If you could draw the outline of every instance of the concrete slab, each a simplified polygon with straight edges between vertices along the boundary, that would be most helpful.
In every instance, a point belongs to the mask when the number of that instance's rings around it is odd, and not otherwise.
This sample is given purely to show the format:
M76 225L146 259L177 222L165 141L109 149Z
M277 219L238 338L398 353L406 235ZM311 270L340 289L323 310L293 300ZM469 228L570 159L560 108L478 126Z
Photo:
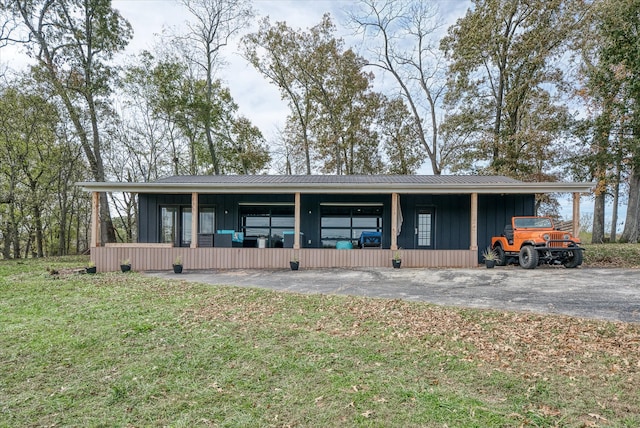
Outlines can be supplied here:
M513 266L490 269L483 268L467 269L420 269L402 268L320 269L292 271L288 270L239 270L185 271L177 276L172 271L150 272L146 274L158 277L202 283L262 288L300 293L337 294L427 302L440 305L569 315L578 317L637 323L640 319L640 270L583 268L571 269L560 267L542 266L534 270L526 270Z

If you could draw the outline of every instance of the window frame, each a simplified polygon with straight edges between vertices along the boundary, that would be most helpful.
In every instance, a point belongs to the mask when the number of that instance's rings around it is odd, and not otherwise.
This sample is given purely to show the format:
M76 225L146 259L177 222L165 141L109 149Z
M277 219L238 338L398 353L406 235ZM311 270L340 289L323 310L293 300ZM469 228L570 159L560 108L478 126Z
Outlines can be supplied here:
M350 241L353 245L357 247L360 235L364 231L371 231L383 233L384 229L384 204L380 203L324 203L320 204L320 244L321 248L336 248L337 241ZM346 223L333 226L324 221L332 218L339 219L348 220L348 226ZM356 224L358 219L374 219L376 225ZM348 231L349 237L345 236L329 236L330 231ZM357 212L363 210L366 212L360 214ZM332 209L335 214L331 213Z
M416 206L415 223L415 249L434 249L436 241L435 231L436 215L436 211L435 207L431 206ZM426 231L428 242L426 245L420 245L421 235L421 231L420 216L424 214L429 214L429 229L430 230Z
M284 231L293 231L295 228L295 205L291 203L275 203L271 204L257 203L240 203L238 212L240 228L244 236L245 241L261 238L266 238L266 244L267 248L278 248L284 246ZM259 219L261 218L266 220L266 224L262 224L253 225L247 224L247 219ZM288 219L284 224L273 224L280 219ZM258 233L252 232L252 228L264 231L264 233Z
M191 243L192 232L191 228L192 224L192 206L184 204L164 204L159 206L158 243L170 243L175 247L189 247ZM216 225L216 209L215 205L203 205L198 208L198 233L202 233L201 230L202 225L201 216L204 210L212 213L212 231L207 233L214 233ZM172 220L173 224L171 233L172 237L171 242L166 240L166 235L164 231L164 210L175 210L172 216Z

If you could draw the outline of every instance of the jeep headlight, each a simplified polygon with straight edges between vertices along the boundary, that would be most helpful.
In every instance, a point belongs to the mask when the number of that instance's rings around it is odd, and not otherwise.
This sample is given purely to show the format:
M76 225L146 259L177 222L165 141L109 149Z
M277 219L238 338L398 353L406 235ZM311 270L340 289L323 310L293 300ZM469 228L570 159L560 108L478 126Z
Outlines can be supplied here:
M564 234L563 239L565 240L569 240L571 238L570 234Z
M545 241L549 241L550 240L550 236L549 234L545 234L542 236Z

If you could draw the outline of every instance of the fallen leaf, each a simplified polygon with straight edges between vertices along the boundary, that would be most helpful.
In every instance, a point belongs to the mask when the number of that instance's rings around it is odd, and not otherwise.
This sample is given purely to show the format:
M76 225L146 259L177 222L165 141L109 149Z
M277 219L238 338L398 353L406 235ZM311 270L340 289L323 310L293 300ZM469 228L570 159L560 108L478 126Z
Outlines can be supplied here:
M598 414L593 413L589 413L588 415L593 418L597 420L606 421L608 420L602 416Z
M366 417L364 418L369 418L373 415L373 411L369 410L366 411L362 413L361 412L361 416Z

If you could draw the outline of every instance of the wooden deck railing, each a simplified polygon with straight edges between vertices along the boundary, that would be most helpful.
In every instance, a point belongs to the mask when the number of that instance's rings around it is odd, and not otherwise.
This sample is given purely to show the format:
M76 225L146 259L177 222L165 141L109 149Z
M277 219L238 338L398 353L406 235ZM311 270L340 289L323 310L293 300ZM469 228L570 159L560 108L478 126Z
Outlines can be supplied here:
M119 270L120 262L126 259L130 261L134 271L170 270L175 259L179 256L186 270L227 269L283 269L289 267L289 262L294 256L299 259L301 268L364 267L391 267L391 261L394 251L387 249L361 249L347 250L325 249L302 249L298 250L277 248L273 249L247 248L187 248L143 244L139 245L118 245L92 248L91 257L100 272ZM478 251L466 250L402 250L402 266L407 268L474 267L478 265Z

